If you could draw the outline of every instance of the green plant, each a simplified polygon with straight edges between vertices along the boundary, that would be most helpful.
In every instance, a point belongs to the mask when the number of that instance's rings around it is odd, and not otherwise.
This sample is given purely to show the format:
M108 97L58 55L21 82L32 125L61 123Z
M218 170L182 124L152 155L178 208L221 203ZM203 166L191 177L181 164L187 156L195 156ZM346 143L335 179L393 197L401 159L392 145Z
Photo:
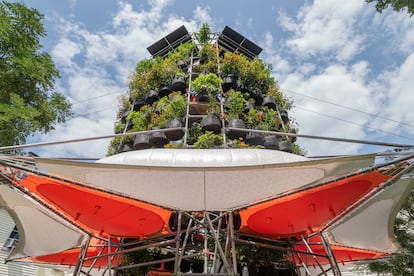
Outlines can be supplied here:
M196 37L198 41L202 44L207 44L210 40L210 33L211 33L209 24L207 23L203 23L198 33L195 34Z
M207 73L209 74L204 74L200 75L193 81L192 81L191 85L197 92L205 91L210 94L217 92L220 88L221 82L222 84L222 79L219 77L214 73Z
M202 134L201 127L199 123L195 122L194 122L189 129L187 139L187 143L191 145L197 142L198 137Z
M199 136L198 137L197 141L194 143L194 147L200 149L204 149L213 148L213 147L222 145L223 141L223 139L222 134L214 134L214 133L210 131L206 131L205 133Z
M186 113L187 103L185 98L179 93L171 93L169 96L169 101L167 106L166 104L164 111L166 115L165 115L167 120L175 119L179 119L184 117Z
M227 94L228 98L226 102L226 106L228 110L228 118L231 119L242 119L243 115L243 111L245 110L247 101L244 97L243 93L239 91L229 91Z
M144 131L150 129L151 117L151 116L153 109L148 106L141 107L141 111L131 111L127 118L127 121L132 121L133 125L132 131Z

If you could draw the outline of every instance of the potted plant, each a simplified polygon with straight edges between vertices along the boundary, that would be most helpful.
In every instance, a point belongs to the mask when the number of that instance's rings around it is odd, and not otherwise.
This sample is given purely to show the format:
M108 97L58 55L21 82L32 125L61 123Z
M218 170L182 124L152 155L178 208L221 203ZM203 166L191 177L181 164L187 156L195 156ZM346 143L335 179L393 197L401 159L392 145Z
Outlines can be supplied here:
M177 72L174 77L170 85L171 91L178 91L182 93L185 93L186 89L186 85L185 74L181 72Z
M224 75L223 78L222 88L223 92L226 92L230 90L231 89L236 89L237 87L237 77L235 75L231 74L226 74L228 75Z
M221 134L216 134L211 131L206 131L205 133L199 136L198 137L197 141L194 143L194 147L198 149L206 149L216 147L222 145L223 141L223 138Z
M215 73L209 73L207 74L202 74L198 76L195 80L191 82L191 87L198 93L202 91L206 92L210 95L215 94L219 91L221 83L222 83L222 79L218 77Z
M246 128L243 119L243 114L247 102L243 95L241 91L230 91L227 96L225 104L226 109L228 116L227 115L228 123L228 127L241 128ZM226 133L230 140L241 138L245 139L247 133L243 131L233 130L228 129Z
M148 106L143 106L139 112L135 111L130 112L127 119L133 124L132 131L144 131L149 129L149 125L151 121L151 117L149 112L147 111L149 110L153 110ZM150 146L149 141L148 143L149 136L146 134L138 134L135 138L133 145L133 148L137 150L138 149L142 149L149 148Z
M165 117L167 121L165 128L180 128L183 126L182 119L185 115L187 105L186 100L183 96L178 93L172 93L168 98L165 103L161 110L165 113ZM184 134L184 130L180 129L180 130L169 131L165 132L167 139L174 141L178 140L182 138ZM162 104L161 99L159 102L160 106Z

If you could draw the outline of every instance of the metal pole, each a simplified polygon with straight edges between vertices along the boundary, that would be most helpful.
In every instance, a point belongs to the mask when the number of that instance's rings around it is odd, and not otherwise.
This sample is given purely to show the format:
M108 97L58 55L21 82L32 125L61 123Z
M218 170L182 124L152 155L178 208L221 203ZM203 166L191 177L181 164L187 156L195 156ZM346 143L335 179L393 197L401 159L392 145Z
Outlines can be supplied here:
M112 256L108 255L108 275L111 276L112 274L111 264L112 262ZM108 240L108 253L111 253L111 238L109 235Z
M85 256L90 243L91 236L89 235L87 235L87 238L82 246L81 251L79 256L78 261L74 270L73 276L77 276L81 274L80 273Z
M338 266L330 244L326 236L324 235L327 235L323 232L322 231L320 235L322 240L323 245L328 257L328 259L332 268L332 274L335 276L340 276L342 275L340 270Z
M231 269L229 264L226 258L226 255L225 255L220 243L216 235L213 235L213 237L217 246L218 250L223 261L223 263L225 267L228 272L231 272ZM214 228L211 221L209 217L207 215L207 220L210 228L214 230Z
M179 270L179 266L178 265L179 261L180 249L180 244L181 226L182 212L180 211L178 211L178 222L177 226L176 243L176 249L174 263L174 273L177 274Z
M326 275L327 276L327 275L324 268L322 266L319 261L315 255L313 255L313 251L309 245L308 243L302 235L302 240L306 247L309 252L311 253L314 260L317 264L321 270L322 274Z
M234 226L234 221L233 212L229 212L229 226L230 236L232 255L233 269L233 273L237 273L237 262L235 245Z

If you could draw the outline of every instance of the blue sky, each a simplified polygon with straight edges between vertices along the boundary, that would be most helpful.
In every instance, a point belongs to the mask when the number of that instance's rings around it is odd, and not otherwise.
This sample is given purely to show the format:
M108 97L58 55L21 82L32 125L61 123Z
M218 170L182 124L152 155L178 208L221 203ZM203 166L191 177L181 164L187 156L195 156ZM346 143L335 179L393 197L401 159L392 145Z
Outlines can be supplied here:
M151 44L183 24L190 32L197 31L203 22L208 22L214 32L220 32L226 24L264 48L259 57L273 66L273 75L284 93L295 102L291 114L296 120L300 133L304 134L408 144L414 144L414 90L414 19L404 12L398 13L388 10L380 14L375 11L374 4L367 4L362 0L337 1L333 0L307 1L221 1L215 0L203 1L153 0L149 1L45 0L40 1L30 0L22 2L37 9L45 15L44 25L48 36L42 40L44 50L50 53L61 75L61 79L57 81L55 89L65 94L73 104L75 117L46 135L35 135L29 142L45 142L112 134L118 103L117 97L127 91L128 78L137 62L150 56L146 49ZM299 144L307 150L309 156L320 155L352 154L383 151L388 148L345 143L298 139ZM105 155L108 140L33 149L44 156L75 157L101 157Z

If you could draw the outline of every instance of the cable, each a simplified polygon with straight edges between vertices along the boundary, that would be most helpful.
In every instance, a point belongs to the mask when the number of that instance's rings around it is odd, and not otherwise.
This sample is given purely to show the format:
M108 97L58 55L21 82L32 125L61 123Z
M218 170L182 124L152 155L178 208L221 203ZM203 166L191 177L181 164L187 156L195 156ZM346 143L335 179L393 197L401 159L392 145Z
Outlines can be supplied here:
M79 118L79 117L83 117L93 114L108 110L112 109L115 107L112 105L107 107L106 107L102 109L97 110L82 114L77 114L79 115L74 116L67 120L68 121L72 119Z
M71 103L71 105L75 105L81 103L91 100L97 99L98 98L105 97L111 95L123 93L122 91L120 92L116 92L100 95L93 97L87 98L82 100L76 101L78 102Z
M318 101L333 105L339 107L347 109L361 113L367 115L396 123L400 125L406 125L404 126L414 127L414 125L409 124L392 119L379 115L363 111L358 109L343 105L332 102L307 95L301 93L295 92L291 90L284 89L284 91L298 95L308 98Z
M351 124L369 129L386 133L387 134L402 138L410 140L414 140L413 138L411 138L400 135L390 132L375 128L370 127L355 123L355 122L348 121L341 118L340 118L326 114L310 110L300 107L295 106L295 108L300 109L301 109L308 112L313 113L327 117L345 122Z

